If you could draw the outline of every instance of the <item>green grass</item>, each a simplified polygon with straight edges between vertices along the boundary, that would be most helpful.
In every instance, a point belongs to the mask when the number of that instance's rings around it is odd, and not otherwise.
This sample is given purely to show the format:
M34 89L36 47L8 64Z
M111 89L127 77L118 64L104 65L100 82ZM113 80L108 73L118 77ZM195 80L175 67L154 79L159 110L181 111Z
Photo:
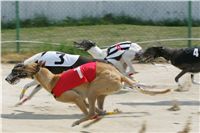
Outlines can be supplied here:
M73 42L84 39L89 39L97 43L97 45L101 47L104 46L108 46L115 43L120 41L129 40L134 42L143 41L162 39L173 38L183 38L187 37L187 27L180 26L180 27L155 26L145 26L127 25L124 24L120 25L105 25L83 26L61 27L51 27L29 28L20 28L20 39L22 40L35 41L39 41L46 42L45 44L41 44L21 43L21 54L23 55L27 53L36 53L41 51L50 50L57 50L62 51L73 54L80 54L85 56L89 56L84 51L78 50L72 46ZM2 57L4 57L15 51L15 43L7 43L2 45ZM15 40L15 29L10 29L8 30L2 30L2 41ZM172 42L164 42L159 45L161 45L172 47L187 47L187 41L174 41ZM193 27L192 32L192 37L200 38L200 27ZM151 43L149 44L140 44L144 48L154 45L158 45L157 43ZM193 45L200 45L200 41L192 41ZM57 46L48 44L49 43L60 43L62 46Z
M183 20L175 19L167 19L159 21L148 20L144 20L139 17L132 17L127 15L121 14L122 15L107 14L103 15L105 16L99 17L88 16L84 16L81 18L77 19L69 17L67 17L62 20L56 21L48 19L49 18L44 15L40 14L35 14L35 16L31 19L20 20L20 23L21 27L25 28L32 27L38 27L57 26L74 26L93 25L103 25L122 24L142 25L162 26L187 26L188 21L186 20L188 19ZM16 20L10 20L12 21L4 22L2 20L2 28L5 29L14 29L16 24ZM200 20L192 20L193 27L194 26L200 26Z

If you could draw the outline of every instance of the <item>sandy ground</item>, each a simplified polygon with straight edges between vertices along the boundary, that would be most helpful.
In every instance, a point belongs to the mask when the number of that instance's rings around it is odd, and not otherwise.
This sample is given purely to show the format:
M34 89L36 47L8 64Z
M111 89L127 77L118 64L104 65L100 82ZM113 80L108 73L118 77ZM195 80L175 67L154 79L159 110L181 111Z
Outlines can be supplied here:
M37 93L34 98L21 106L15 108L14 106L19 99L19 95L23 86L31 80L21 80L21 82L13 86L4 81L4 80L14 65L6 64L2 64L2 100L2 127L4 133L11 132L68 132L95 133L101 132L106 133L137 133L142 129L142 124L146 123L146 133L155 133L159 132L166 133L176 133L183 130L189 118L191 123L189 126L191 128L190 132L196 133L200 132L199 128L200 118L200 86L194 85L190 86L189 75L184 76L181 81L186 83L184 88L189 88L189 91L181 92L172 92L163 95L151 96L145 95L133 90L128 89L120 91L118 94L111 95L106 98L105 105L105 110L111 111L116 108L117 108L123 112L120 114L106 116L97 122L87 127L87 126L91 121L86 122L76 127L71 127L71 124L76 120L83 116L82 115L78 108L72 104L68 104L57 102L50 94L43 90ZM151 85L156 85L160 88L169 88L176 89L177 87L174 81L174 77L181 71L169 64L163 65L158 65L156 66L144 64L138 64L134 66L139 73L135 75L135 79L143 83ZM172 107L173 100L177 100L180 107L180 111L169 111L168 108ZM31 89L26 93L28 94L33 89ZM200 77L196 76L196 80Z

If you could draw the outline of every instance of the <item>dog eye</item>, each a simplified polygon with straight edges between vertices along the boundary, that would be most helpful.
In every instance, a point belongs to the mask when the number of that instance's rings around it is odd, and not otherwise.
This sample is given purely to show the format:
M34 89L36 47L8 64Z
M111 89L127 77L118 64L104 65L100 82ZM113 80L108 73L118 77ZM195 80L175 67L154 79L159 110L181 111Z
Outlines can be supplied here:
M18 70L14 69L13 71L12 69L12 74L16 74L15 75L19 74L23 72L22 70Z
M13 70L12 69L12 74L17 74L17 71Z

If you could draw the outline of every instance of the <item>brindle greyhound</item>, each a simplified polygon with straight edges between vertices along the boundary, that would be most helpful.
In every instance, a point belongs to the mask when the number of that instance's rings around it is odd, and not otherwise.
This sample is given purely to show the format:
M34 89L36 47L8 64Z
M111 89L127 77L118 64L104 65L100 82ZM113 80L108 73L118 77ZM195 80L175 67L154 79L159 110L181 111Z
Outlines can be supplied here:
M193 77L194 77L193 73L196 73L200 72L200 47L188 48L176 49L161 47L151 47L147 49L146 49L144 53L143 52L143 56L147 62L147 60L151 61L156 58L158 57L162 57L166 59L167 60L171 61L171 64L177 67L182 70L175 78L175 81L180 85L179 81L178 83L180 77L184 75L185 73L190 72L192 73L191 76L192 81L196 84L200 84L200 83L195 82Z
M105 97L105 96L113 93L120 90L122 85L122 81L128 84L132 87L134 86L134 81L128 78L123 75L113 66L109 64L101 62L95 62L95 75L96 75L92 81L83 83L78 86L74 87L74 88L63 92L60 96L54 98L58 101L63 102L71 102L76 104L85 115L85 117L84 117L79 120L75 121L72 125L72 126L79 125L79 124L92 118L96 115L95 112L95 103L97 100L97 105L100 110L103 110L103 105ZM69 70L60 75L51 73L48 69L44 68L44 63L40 62L38 63L33 63L25 65L23 63L22 65L15 68L13 70L17 75L17 77L22 78L30 78L34 77L34 79L38 81L48 92L52 92L55 87L59 82L62 78L62 74L70 72ZM143 93L153 95L166 93L170 91L170 89L166 89L162 91L150 91L141 89L136 87L137 90ZM88 69L84 74L83 71L82 71L76 68L71 70L74 71L81 77L80 75L85 76L85 73L87 74L92 72ZM89 106L88 104L89 111L87 110L87 106L84 100L86 97L88 100ZM68 85L72 84L70 83L65 82L61 84ZM83 64L80 68L84 66ZM91 67L86 64L88 67ZM87 70L87 68L84 69Z

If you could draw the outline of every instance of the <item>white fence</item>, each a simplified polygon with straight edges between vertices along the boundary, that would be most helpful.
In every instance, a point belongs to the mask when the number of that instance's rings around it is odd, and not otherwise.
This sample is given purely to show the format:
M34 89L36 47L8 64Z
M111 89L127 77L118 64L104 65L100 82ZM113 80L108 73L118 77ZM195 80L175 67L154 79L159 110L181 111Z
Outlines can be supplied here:
M62 20L66 18L66 17L79 18L86 16L100 17L110 13L116 15L128 15L133 17L140 18L143 20L150 20L157 21L170 19L173 20L182 20L187 18L188 14L188 1L73 1L40 1L31 2L25 1L20 1L19 4L20 18L23 20L32 18L36 15L43 15L47 17L51 20ZM15 1L3 1L1 7L2 5L1 12L1 17L4 22L15 19ZM192 16L193 20L200 20L200 1L192 1Z

